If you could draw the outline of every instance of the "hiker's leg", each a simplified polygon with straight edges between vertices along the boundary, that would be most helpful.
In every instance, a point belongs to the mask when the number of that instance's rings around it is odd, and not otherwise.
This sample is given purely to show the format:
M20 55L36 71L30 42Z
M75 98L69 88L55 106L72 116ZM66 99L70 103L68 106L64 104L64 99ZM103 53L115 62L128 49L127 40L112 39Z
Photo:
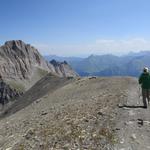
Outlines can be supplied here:
M142 94L144 107L147 108L147 101L146 103L147 91L146 93L147 90L146 89L142 89Z
M148 103L150 103L150 89L148 89L147 95Z
M146 101L148 107L149 99L149 89L146 89Z

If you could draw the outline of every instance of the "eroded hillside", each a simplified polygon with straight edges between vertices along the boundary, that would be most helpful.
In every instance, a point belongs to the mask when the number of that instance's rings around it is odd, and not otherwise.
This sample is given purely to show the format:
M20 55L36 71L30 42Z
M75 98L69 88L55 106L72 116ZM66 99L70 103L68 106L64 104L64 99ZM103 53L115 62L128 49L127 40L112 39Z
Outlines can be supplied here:
M53 91L49 90L42 96L38 98L31 104L25 108L19 111L1 119L0 124L0 131L1 135L0 140L1 150L9 148L9 150L24 149L42 150L57 149L57 150L68 149L76 150L77 149L91 149L98 150L102 149L105 150L114 149L118 144L120 148L121 139L118 135L118 130L120 131L123 126L117 127L118 121L121 122L120 117L122 113L123 108L119 108L118 105L122 104L128 100L130 95L129 90L132 94L132 89L137 86L137 80L133 78L125 77L124 78L118 77L111 78L92 78L72 79L69 83L59 87L59 86ZM44 83L41 87L41 89L44 88ZM31 94L29 98L34 98Z

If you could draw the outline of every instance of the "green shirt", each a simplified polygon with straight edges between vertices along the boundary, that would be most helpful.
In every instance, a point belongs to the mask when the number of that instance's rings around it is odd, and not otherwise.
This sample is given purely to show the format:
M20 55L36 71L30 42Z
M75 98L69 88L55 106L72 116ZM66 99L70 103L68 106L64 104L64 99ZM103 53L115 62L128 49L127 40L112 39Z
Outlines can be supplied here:
M150 73L142 73L139 78L139 84L141 84L142 89L150 89Z

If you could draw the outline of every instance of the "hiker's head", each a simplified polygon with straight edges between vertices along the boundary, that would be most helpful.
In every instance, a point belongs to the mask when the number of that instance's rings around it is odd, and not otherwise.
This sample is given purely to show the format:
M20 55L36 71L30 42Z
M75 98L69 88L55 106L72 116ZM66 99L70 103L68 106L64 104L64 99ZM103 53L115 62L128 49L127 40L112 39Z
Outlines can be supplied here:
M148 73L148 71L149 71L147 67L144 67L143 71L144 73Z

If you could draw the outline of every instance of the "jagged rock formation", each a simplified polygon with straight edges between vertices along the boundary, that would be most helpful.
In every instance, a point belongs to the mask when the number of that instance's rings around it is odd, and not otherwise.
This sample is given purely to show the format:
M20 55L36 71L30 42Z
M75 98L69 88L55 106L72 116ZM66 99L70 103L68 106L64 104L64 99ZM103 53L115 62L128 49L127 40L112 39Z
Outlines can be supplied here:
M0 104L4 105L5 104L9 102L10 100L15 99L21 95L22 95L22 92L17 91L17 90L12 88L1 79L0 80Z
M74 71L68 64L66 61L62 62L59 62L55 60L51 60L53 61L50 61L50 65L51 63L54 67L56 73L63 77L64 76L65 77L67 77L72 76L70 77L78 76Z
M28 44L26 44L22 41L20 40L16 41L15 40L11 41L7 41L4 45L0 47L0 104L4 104L10 101L11 100L15 99L20 96L21 93L27 90L32 86L39 80L44 76L49 73L53 74L59 77L73 77L77 76L77 75L66 62L59 63L54 60L51 62L47 62L40 54L37 49L32 46Z
M21 83L25 88L26 89L30 87L42 77L48 73L49 72L62 77L63 76L77 76L77 75L71 68L67 63L62 63L59 67L55 65L53 64L55 63L49 63L46 61L44 59L40 54L37 49L32 46L28 44L25 44L23 41L19 40L18 41L12 40L14 41L9 41L4 44L4 45L0 47L0 74L4 79L5 80L10 81L14 80L16 82L20 84Z
M6 44L1 47L0 48L0 71L1 75L5 78L11 78L22 79L26 79L30 77L32 75L34 67L36 68L36 67L44 69L48 71L49 70L48 66L42 57L36 49L30 45L23 42L19 40L20 41L9 41L5 43Z

